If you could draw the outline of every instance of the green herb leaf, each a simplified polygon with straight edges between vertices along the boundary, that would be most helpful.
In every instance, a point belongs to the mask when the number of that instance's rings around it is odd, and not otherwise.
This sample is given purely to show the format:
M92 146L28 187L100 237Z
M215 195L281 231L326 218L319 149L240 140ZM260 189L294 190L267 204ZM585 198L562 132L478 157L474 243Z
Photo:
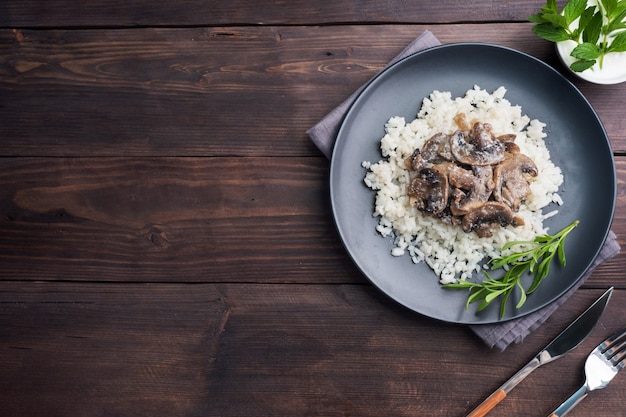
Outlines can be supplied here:
M559 261L562 266L565 266L566 264L565 252L564 247L564 241L561 241L558 246L557 251Z
M525 303L527 299L527 293L523 287L520 281L518 281L516 285L519 289L520 293L520 298L516 306L517 309L521 308Z
M601 52L600 49L596 44L586 42L577 46L572 50L571 55L572 57L583 60L594 60L599 57Z
M533 26L532 31L539 37L552 42L558 42L570 39L570 36L564 28L557 26L552 23L544 23Z
M624 32L620 32L613 40L609 48L608 49L609 52L626 52L626 31Z
M610 19L612 18L617 6L617 0L601 0L602 7L603 7L608 18Z
M556 0L547 0L546 4L541 10L543 14L547 14L554 13L552 14L558 13L558 8Z
M548 22L541 16L544 16L540 13L539 13L531 15L528 19L528 21L535 23L544 23Z
M615 18L610 20L607 27L606 32L609 33L622 29L626 27L626 23L625 25L624 21L626 18L626 1L624 4L624 9L620 11L620 12Z
M582 36L582 41L590 43L597 44L598 41L602 32L603 18L601 12L598 12L593 15L583 31Z
M551 23L558 27L562 28L567 31L569 27L566 17L561 14L557 13L553 14L545 14L543 15L543 19L547 22Z
M593 17L595 13L595 7L588 7L581 15L578 23L578 27L574 31L573 39L579 39L582 33L588 25Z
M600 0L589 5L587 0L568 0L560 13L556 0L546 0L546 4L541 8L541 12L530 16L528 20L536 24L532 28L533 32L539 37L552 42L558 42L569 40L576 42L577 46L571 55L578 59L569 67L576 72L581 72L590 68L598 62L601 69L605 54L617 52L626 52L626 35L622 34L626 26L626 0Z
M590 68L594 65L596 64L596 60L580 60L575 62L570 65L570 69L575 72L582 72Z
M565 19L568 28L574 20L580 17L585 10L587 5L587 0L570 0L565 6L563 10L563 15Z
M502 246L504 250L520 245L533 245L528 249L491 259L487 262L491 270L498 269L504 266L509 267L501 278L492 278L486 270L484 274L486 279L479 283L459 279L457 283L442 286L448 289L469 289L470 293L467 299L466 309L473 303L479 303L476 311L481 311L501 297L500 316L504 316L506 303L517 287L520 296L515 308L523 307L528 295L535 291L548 275L551 263L557 253L561 264L565 265L564 241L568 234L578 225L580 221L575 221L554 235L547 235L539 236L532 242L523 241L517 242L510 242ZM533 281L528 289L523 288L522 279L528 272L534 273Z

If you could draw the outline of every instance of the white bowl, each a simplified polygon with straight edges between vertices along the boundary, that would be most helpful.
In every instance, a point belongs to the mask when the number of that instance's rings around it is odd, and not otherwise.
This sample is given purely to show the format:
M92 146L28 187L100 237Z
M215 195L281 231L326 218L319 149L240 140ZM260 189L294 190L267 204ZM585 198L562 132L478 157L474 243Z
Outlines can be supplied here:
M567 40L568 41L556 42L556 49L561 60L571 73L586 81L597 84L618 84L626 81L626 52L612 53L604 55L602 69L597 62L592 68L580 72L574 72L569 67L576 59L569 55L577 44L573 41Z

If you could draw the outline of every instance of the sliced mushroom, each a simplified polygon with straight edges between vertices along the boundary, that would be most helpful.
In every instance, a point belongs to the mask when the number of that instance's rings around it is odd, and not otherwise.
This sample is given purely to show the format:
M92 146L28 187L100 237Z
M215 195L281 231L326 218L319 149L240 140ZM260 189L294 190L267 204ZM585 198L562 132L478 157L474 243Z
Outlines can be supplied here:
M450 206L452 214L456 216L462 216L486 202L490 197L494 188L493 173L492 167L488 166L473 166L471 170L464 169L458 166L454 165L448 168L448 174L450 186L454 188L451 195L452 199Z
M507 158L494 169L494 179L495 187L493 191L493 197L495 201L506 203L514 211L518 211L521 204L532 191L527 177L534 177L538 175L537 167L531 159L522 153L508 154Z
M470 130L471 127L467 119L467 114L465 113L458 113L458 114L454 116L453 120L459 129L466 131Z
M443 160L446 161L454 161L455 159L454 155L452 154L451 147L451 135L446 135L446 139L445 140L441 142L438 152L439 157Z
M443 133L437 133L425 142L421 149L416 149L410 157L405 160L405 164L409 170L418 171L424 168L428 168L435 164L455 160L450 150L450 136Z
M511 143L515 141L517 136L516 134L505 134L498 136L496 139L504 143Z
M468 132L469 142L475 145L480 149L483 149L491 145L496 139L492 132L492 126L488 123L484 123L476 122Z
M520 153L521 151L519 147L515 142L517 135L515 134L502 134L504 135L497 136L496 139L501 142L504 143L506 152L513 153Z
M513 142L505 142L505 148L506 152L513 154L521 153L521 150L518 145Z
M405 159L405 165L408 170L418 171L422 169L424 164L424 161L421 155L421 152L419 148L413 152L411 156Z
M504 143L494 139L486 140L485 136L480 134L478 138L470 136L467 140L465 135L462 130L458 130L450 137L450 149L456 160L463 164L474 166L481 166L494 165L502 161L505 155L505 148ZM473 141L468 141L469 138Z
M428 161L432 162L437 160L439 156L439 151L443 143L448 140L448 135L441 133L437 133L425 142L421 150L423 158Z
M492 236L496 226L523 225L523 219L515 214L524 200L530 193L530 177L538 175L537 168L531 159L521 153L519 146L515 144L516 134L493 135L491 124L474 122L470 128L466 113L458 113L453 120L460 129L449 135L440 132L432 136L421 149L416 150L405 162L408 169L416 173L409 187L408 192L411 204L421 211L438 218L448 224L460 225L466 233L474 232L483 237Z
M512 210L506 204L499 202L494 202L490 201L473 210L463 217L462 223L462 227L465 232L469 233L473 231L477 233L479 237L489 237L493 235L495 226L500 226L505 227L509 225L518 226L524 225L523 219L519 216L514 214Z
M436 168L424 168L419 171L417 176L412 180L408 188L408 194L417 209L426 213L435 214L441 213L446 207L448 203L448 180L445 173Z

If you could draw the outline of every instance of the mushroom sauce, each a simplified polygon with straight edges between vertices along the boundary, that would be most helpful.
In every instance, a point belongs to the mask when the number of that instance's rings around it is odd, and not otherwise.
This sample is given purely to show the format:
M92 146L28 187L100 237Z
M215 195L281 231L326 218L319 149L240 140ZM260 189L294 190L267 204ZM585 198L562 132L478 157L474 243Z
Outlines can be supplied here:
M460 97L453 98L449 92L435 91L423 99L416 118L408 122L401 117L391 117L385 125L385 135L380 139L381 160L377 162L364 161L365 184L375 192L374 216L378 219L376 231L384 237L392 238L391 256L409 256L416 263L424 262L435 272L441 283L455 282L457 278L467 279L482 268L483 259L501 256L501 246L510 241L529 241L549 231L542 224L546 218L555 214L561 201L558 191L563 181L561 170L551 161L545 142L544 123L522 113L522 109L505 99L506 89L501 87L491 93L475 86Z
M515 144L516 134L494 135L491 124L473 121L470 127L465 113L460 113L453 118L459 129L451 134L438 132L427 141L422 148L418 148L405 161L407 168L416 173L408 187L410 203L422 212L436 217L447 223L460 226L467 233L474 231L480 237L493 236L494 227L519 226L524 224L524 220L516 214L521 204L531 192L530 179L538 175L538 170L532 159L521 153L519 147Z

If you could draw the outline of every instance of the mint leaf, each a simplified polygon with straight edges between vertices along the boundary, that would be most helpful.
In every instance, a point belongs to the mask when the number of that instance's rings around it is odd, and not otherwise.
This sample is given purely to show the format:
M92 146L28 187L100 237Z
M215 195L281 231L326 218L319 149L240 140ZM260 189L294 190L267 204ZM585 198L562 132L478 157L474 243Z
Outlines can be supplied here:
M572 39L577 45L570 55L577 60L569 67L576 72L581 72L593 66L598 60L601 68L604 55L614 52L626 52L626 0L598 0L591 2L587 0L567 0L561 12L559 12L557 0L546 0L545 5L541 8L541 12L530 16L528 20L536 24L531 29L539 37L554 43Z
M541 13L537 13L530 16L528 19L529 22L538 23L545 23L547 22L544 18L543 20L543 16Z
M583 42L587 42L597 44L602 30L603 21L603 17L601 12L596 12L592 17L583 32L582 35Z
M614 38L611 44L608 49L608 52L626 52L626 32L621 32Z
M593 17L595 12L595 6L586 8L581 15L579 20L578 27L574 32L574 38L578 39Z
M605 11L608 18L609 16L609 19L616 8L617 4L617 0L601 0L601 4Z
M543 23L533 26L532 31L538 36L546 40L554 42L558 42L570 39L569 35L564 28L555 25L551 23Z
M568 28L574 20L580 17L585 10L587 4L587 0L570 0L565 6L563 10L563 15L565 18Z
M621 11L613 20L609 21L607 28L607 33L610 33L616 30L621 29L626 27L626 23L625 25L624 20L626 17L626 3L624 3L624 10Z
M575 72L582 72L587 69L591 68L596 62L595 60L581 60L575 62L570 65L570 69Z
M626 10L626 1L621 0L617 2L617 3L615 11L616 15L620 14L625 8Z
M595 44L587 43L582 43L574 48L571 53L571 56L581 60L593 60L597 59L600 55L601 51L599 47Z
M557 14L558 12L558 8L556 0L547 0L546 4L541 10L543 14L548 14L552 13L553 14Z
M549 13L551 14L543 14L543 16L542 16L544 20L564 29L567 30L569 29L569 25L567 21L566 20L565 16L562 15L557 13L555 14Z

